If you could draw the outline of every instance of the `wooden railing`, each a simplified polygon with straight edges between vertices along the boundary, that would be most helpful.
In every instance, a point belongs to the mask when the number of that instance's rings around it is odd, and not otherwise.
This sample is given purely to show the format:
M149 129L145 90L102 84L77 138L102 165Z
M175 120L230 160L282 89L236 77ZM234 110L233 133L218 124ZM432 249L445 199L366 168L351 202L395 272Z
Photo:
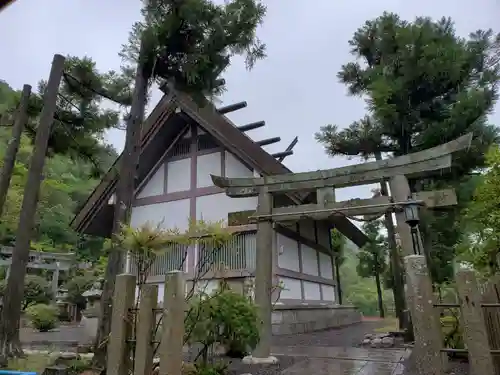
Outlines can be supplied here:
M227 243L221 246L215 246L209 243L198 244L198 272L204 273L213 268L223 268L229 270L254 270L256 257L256 236L255 232L247 232L234 235Z
M186 271L186 265L187 253L189 250L187 246L175 244L163 252L159 253L148 271L148 276L155 276L164 275L171 271L182 270ZM130 273L137 276L137 267L139 260L135 256L131 256L130 262Z
M207 242L196 244L194 251L198 252L197 257L197 271L204 273L209 269L222 268L229 270L254 270L256 258L256 234L254 230L249 232L244 232L233 235L228 242L221 246L216 246ZM181 270L188 272L188 254L193 252L186 246L173 244L171 248L159 254L148 272L148 276L157 276L164 275L170 271ZM137 269L138 259L132 256L130 260L130 273L137 276Z

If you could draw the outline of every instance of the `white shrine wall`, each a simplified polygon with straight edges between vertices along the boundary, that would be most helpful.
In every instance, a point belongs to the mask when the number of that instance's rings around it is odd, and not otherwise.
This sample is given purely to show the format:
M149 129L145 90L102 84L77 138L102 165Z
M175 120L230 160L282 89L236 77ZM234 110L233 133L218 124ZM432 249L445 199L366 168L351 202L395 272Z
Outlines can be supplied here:
M232 177L247 177L260 176L259 172L249 167L237 157L228 151L221 148L197 151L195 141L191 148L188 143L184 154L160 162L147 178L138 191L131 216L131 226L138 227L148 222L152 225L167 229L177 228L182 231L186 229L190 219L213 221L227 221L229 213L257 209L257 197L239 198L229 198L224 191L212 185L210 174ZM275 267L278 281L284 286L279 296L281 301L306 301L335 302L335 282L332 257L328 254L317 249L314 244L319 243L325 250L330 247L328 230L317 228L313 222L304 221L290 229L294 234L293 238L281 232L275 232ZM196 249L191 249L185 271L193 270L197 260ZM208 280L204 288L213 289L217 283ZM298 234L305 238L305 243L295 238ZM159 300L163 298L163 293L159 292ZM163 282L158 285L162 291Z

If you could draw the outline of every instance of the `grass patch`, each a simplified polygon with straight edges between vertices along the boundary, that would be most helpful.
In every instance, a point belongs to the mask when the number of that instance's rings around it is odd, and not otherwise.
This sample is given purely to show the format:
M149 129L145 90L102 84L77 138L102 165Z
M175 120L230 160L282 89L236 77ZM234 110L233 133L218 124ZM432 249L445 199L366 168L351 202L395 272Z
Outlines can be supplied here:
M382 326L373 330L375 331L373 332L378 333L396 332L400 331L399 327L399 323L397 318L387 318L382 321L381 322Z
M6 369L16 371L37 372L35 373L39 374L43 373L44 369L48 366L53 362L53 358L48 354L30 354L23 358L15 358L10 360Z

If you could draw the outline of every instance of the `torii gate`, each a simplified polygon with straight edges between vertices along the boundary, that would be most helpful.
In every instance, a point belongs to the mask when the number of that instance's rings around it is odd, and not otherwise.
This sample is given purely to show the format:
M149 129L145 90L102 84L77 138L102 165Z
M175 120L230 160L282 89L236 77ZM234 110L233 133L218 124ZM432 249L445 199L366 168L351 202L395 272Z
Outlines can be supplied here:
M388 210L395 213L403 252L405 256L414 255L414 247L410 228L406 221L402 208L411 202L431 208L455 205L457 201L454 189L418 193L412 197L407 178L424 177L452 167L452 154L469 148L472 138L472 132L448 143L426 150L389 159L325 170L250 178L228 178L211 175L214 185L224 189L227 195L234 198L258 196L258 208L253 218L257 221L257 242L255 292L255 301L259 307L262 323L260 330L260 342L253 354L254 360L270 358L272 300L271 296L273 252L268 250L273 249L273 229L272 222L295 221L305 217L320 220L336 215L381 215ZM335 188L376 183L388 178L392 197L381 196L370 199L357 199L335 203ZM316 191L317 203L297 205L285 207L273 207L273 194L293 192L309 193Z

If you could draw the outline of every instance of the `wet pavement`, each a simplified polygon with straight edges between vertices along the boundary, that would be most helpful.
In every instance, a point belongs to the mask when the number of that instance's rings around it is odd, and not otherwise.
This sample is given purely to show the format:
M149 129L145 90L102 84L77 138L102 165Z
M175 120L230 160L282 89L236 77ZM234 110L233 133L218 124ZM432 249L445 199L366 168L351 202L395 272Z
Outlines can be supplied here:
M284 356L304 357L304 359L289 367L281 372L282 375L300 375L304 374L325 375L401 375L405 373L403 362L408 353L404 350L400 349L373 349L338 347L277 347L272 349L273 355Z
M237 366L235 374L251 373L255 375L394 375L409 375L404 372L403 362L408 353L403 349L371 349L355 347L363 337L365 333L372 332L380 323L365 322L360 324L338 329L297 335L281 336L273 337L272 354L280 358L280 364L273 366L259 366L252 368ZM79 343L88 342L90 338L86 336L84 328L77 326L62 326L52 332L42 333L27 329L21 329L21 340L26 347L37 349L49 347L72 351Z
M371 333L377 328L388 325L382 321L365 321L362 323L342 328L296 335L279 336L273 337L273 355L283 358L296 357L295 363L283 370L278 371L274 374L293 375L398 375L407 374L403 364L410 353L402 349L374 349L357 347L367 333Z

